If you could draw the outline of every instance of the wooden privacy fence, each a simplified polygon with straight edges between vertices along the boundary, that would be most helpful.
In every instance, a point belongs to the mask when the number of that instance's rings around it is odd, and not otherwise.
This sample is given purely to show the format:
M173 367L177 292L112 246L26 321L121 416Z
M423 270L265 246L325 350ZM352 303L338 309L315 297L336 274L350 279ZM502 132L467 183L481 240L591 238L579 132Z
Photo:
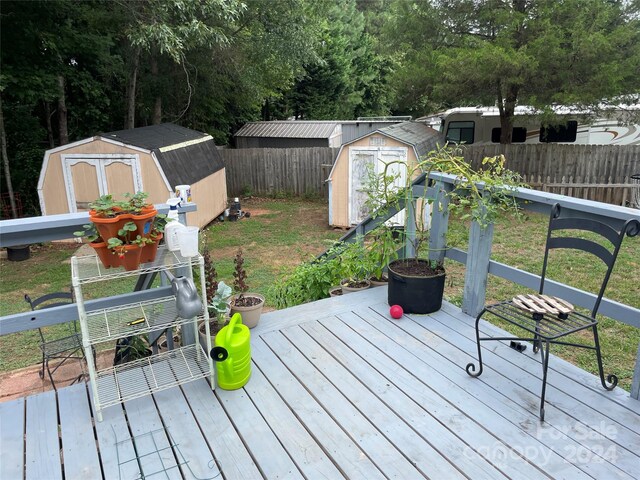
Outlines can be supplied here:
M280 193L286 193L298 195L318 195L324 197L328 196L327 187L325 183L339 150L338 148L318 147L309 148L272 148L226 149L221 151L224 159L226 170L227 188L229 196L237 196L250 190L253 194L262 195L272 195Z
M640 207L636 202L640 182L630 178L635 174L640 174L640 145L617 146L605 145L577 145L533 144L501 145L465 146L465 158L477 167L484 157L504 154L507 159L507 167L519 173L530 187L538 190L580 198L599 201L624 206Z

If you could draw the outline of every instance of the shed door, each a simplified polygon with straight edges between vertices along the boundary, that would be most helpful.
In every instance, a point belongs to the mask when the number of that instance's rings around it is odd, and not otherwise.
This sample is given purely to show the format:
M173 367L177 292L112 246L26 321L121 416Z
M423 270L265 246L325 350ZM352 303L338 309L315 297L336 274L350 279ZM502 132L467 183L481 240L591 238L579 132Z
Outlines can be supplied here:
M364 189L367 179L368 171L375 170L375 166L377 162L377 150L368 150L354 149L350 151L350 161L349 176L350 180L349 197L349 220L351 224L356 224L361 222L369 214L365 204L367 195Z
M391 164L387 170L387 175L397 176L393 183L399 187L404 187L406 179L407 148L403 147L394 147L362 148L352 147L350 151L350 163L349 176L350 180L349 197L349 220L352 225L358 224L370 214L366 206L367 195L364 189L367 181L367 172L372 169L375 174L383 173L385 164ZM402 211L389 220L390 223L402 225L404 220Z
M98 155L62 155L64 177L70 213L88 210L88 204L100 196L111 193L115 198L122 199L125 192L134 193L142 190L139 160L137 155L116 155L112 156Z

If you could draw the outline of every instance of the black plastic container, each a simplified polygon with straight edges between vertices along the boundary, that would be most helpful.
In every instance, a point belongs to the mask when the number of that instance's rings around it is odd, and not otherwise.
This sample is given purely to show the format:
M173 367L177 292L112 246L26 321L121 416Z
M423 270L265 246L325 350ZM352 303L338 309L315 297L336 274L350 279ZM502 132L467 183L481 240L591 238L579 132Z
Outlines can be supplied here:
M441 308L445 283L445 273L429 277L421 276L407 276L393 271L393 261L388 267L388 301L389 305L400 305L405 313L425 314L435 312Z
M29 245L15 245L17 246L7 247L7 259L10 261L22 261L26 260L30 258L30 250Z

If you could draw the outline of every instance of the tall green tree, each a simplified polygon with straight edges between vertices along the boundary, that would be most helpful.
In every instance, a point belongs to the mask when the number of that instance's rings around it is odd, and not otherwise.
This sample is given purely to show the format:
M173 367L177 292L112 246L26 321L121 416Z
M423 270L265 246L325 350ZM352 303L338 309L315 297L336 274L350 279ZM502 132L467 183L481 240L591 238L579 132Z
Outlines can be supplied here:
M299 119L348 119L360 115L370 115L383 114L387 111L386 103L387 97L384 93L386 62L376 53L374 39L366 32L364 14L359 11L355 0L332 0L327 2L327 7L319 21L319 42L316 58L312 58L305 65L304 73L298 78L293 88L285 94L277 106L279 116L284 117L292 116Z
M401 101L414 100L418 109L437 105L458 106L462 104L495 103L500 111L501 127L501 143L510 143L515 107L518 103L542 107L555 103L595 106L604 98L611 98L639 91L640 51L640 21L636 2L599 0L438 0L431 2L412 2L397 0L394 4L394 23L387 34L398 39L400 50L400 66L394 80Z

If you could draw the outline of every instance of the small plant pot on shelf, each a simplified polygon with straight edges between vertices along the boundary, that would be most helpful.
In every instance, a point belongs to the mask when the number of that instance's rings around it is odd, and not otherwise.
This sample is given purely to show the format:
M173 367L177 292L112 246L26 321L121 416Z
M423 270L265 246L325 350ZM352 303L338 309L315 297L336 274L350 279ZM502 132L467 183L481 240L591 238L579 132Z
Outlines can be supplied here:
M163 234L159 233L153 243L147 244L142 247L141 258L141 263L146 263L154 261L156 257L159 244L163 237Z
M242 317L242 323L249 328L254 328L258 323L265 303L265 299L262 295L255 293L248 293L241 295L235 295L231 297L231 317L236 313L240 313Z
M341 285L343 294L345 294L362 291L371 287L371 282L368 280L357 280L359 281L342 280Z
M95 250L96 254L102 263L105 268L117 267L121 264L117 256L107 247L107 243L102 240L103 239L99 239L88 244Z
M141 261L142 248L137 245L126 245L122 247L121 253L117 253L113 255L119 259L119 264L124 267L126 271L132 271L138 269Z

